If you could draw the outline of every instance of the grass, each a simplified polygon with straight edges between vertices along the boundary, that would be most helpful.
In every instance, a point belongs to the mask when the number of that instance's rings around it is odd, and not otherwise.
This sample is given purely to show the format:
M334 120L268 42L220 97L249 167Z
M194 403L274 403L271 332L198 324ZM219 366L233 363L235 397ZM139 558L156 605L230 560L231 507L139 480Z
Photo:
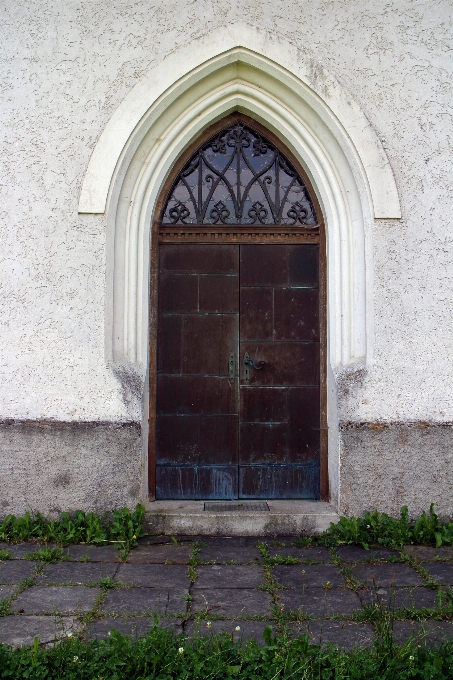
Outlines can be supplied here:
M403 645L397 645L393 637L393 623L398 620L451 620L453 613L453 593L448 589L439 590L439 605L433 609L395 609L394 602L389 606L371 604L348 618L352 621L372 623L377 637L372 648L347 653L334 648L321 648L311 644L306 636L291 637L291 625L306 618L301 613L285 612L279 601L282 587L275 578L273 567L282 564L305 564L308 560L283 555L271 555L267 543L258 544L265 577L260 589L268 592L272 600L273 629L266 628L264 648L253 641L240 645L237 640L239 633L233 629L228 634L189 638L156 625L146 637L133 640L113 630L107 642L70 638L50 648L41 647L37 638L32 646L13 650L0 645L0 678L58 679L147 680L239 678L246 680L314 679L417 678L453 678L453 641L432 650L420 639L414 639ZM336 549L339 545L360 545L365 548L388 547L400 552L382 561L406 562L423 578L423 586L438 590L439 586L417 558L400 551L404 545L415 544L438 546L453 545L453 522L441 523L432 507L417 520L410 520L407 508L402 508L399 518L392 518L383 513L365 513L363 518L342 518L319 537L299 537L292 542L298 547L323 546L330 548L330 562L340 567L349 588L357 591L363 585L354 578L353 563L343 561ZM120 549L123 560L141 535L144 509L138 505L134 514L125 509L101 516L77 511L70 516L64 512L59 520L50 521L38 514L16 518L9 515L0 525L0 541L10 542L29 541L52 543L26 557L37 561L36 573L43 569L45 564L65 559L62 548L70 543L113 544ZM85 624L102 616L101 605L109 589L122 586L106 576L95 584L102 589L92 610L80 618ZM187 573L193 583L197 577L197 567L202 564L201 543L194 542ZM180 617L183 623L189 620L218 620L214 612L189 613L193 595L186 595L188 613ZM0 602L0 617L8 614L15 595ZM31 577L20 584L19 593L34 584ZM271 542L272 548L285 548L285 544L278 540ZM0 554L2 562L12 556L3 548ZM265 620L264 616L249 616L247 620ZM180 545L177 537L170 537L173 545ZM381 562L369 552L371 562ZM324 585L326 595L331 586L327 581ZM89 561L88 553L81 561Z
M290 556L277 555L272 557L269 557L267 563L274 566L279 565L289 565L300 564L301 561L298 558Z
M341 517L337 524L331 524L328 530L320 537L311 540L311 544L334 546L344 544L360 545L367 549L374 545L398 549L405 545L433 545L438 548L443 545L453 545L453 521L441 523L431 504L428 514L424 511L417 520L410 520L407 506L402 506L399 518L390 517L385 513L371 512L365 512L362 518L350 517L352 518Z
M230 678L245 680L330 680L358 680L372 678L383 680L428 679L453 678L453 642L432 650L419 639L414 639L403 645L396 645L390 625L383 623L373 648L351 652L344 652L332 647L324 649L310 643L307 636L292 638L286 634L279 634L268 626L264 632L264 646L260 647L255 640L241 645L240 634L232 627L231 633L189 639L159 626L158 622L145 637L134 640L112 629L108 640L88 642L71 638L63 640L61 644L46 649L41 647L37 638L33 645L19 649L11 649L0 645L0 675L1 679L56 680L75 680L87 678L99 680L222 680Z
M52 563L60 561L63 557L63 548L47 548L49 547L32 552L28 552L24 554L24 559L38 561L46 563Z
M109 590L116 589L120 587L120 583L112 578L108 576L104 577L101 577L98 582L97 584L101 589L105 591Z
M23 517L7 516L0 524L0 541L7 542L34 541L46 543L50 542L63 546L73 543L99 544L112 543L122 552L122 560L126 559L128 551L137 544L137 539L144 534L142 527L145 511L145 506L138 504L134 512L126 508L101 515L76 510L72 515L62 512L60 520L51 520L38 513L27 512ZM331 524L328 530L318 537L302 536L292 540L295 547L308 547L316 545L331 547L342 545L360 545L367 549L374 545L399 549L404 545L433 545L437 547L445 545L453 545L453 521L442 523L435 512L432 504L428 512L424 511L417 520L410 520L407 506L402 506L399 518L393 518L384 513L374 512L365 512L363 518L349 517L341 517L337 524ZM275 540L272 547L284 548L285 544L281 541ZM8 558L6 552L3 548L0 552L0 560ZM172 544L179 545L178 537L170 536ZM291 557L283 557L287 564L294 563ZM275 556L273 560L282 560L281 556Z
M203 545L200 541L194 541L192 548L192 553L191 557L189 561L188 570L188 576L191 582L194 583L197 577L196 568L202 561L198 556L200 552ZM175 537L171 537L172 539Z
M72 515L64 512L59 520L51 520L38 513L27 512L22 518L9 515L0 523L0 542L13 542L32 541L47 543L53 543L63 546L73 543L102 544L110 543L121 550L121 558L126 560L127 554L131 547L137 545L137 539L145 534L142 528L145 511L144 505L138 504L134 512L125 508L101 515L90 512L86 513L80 510L75 511Z

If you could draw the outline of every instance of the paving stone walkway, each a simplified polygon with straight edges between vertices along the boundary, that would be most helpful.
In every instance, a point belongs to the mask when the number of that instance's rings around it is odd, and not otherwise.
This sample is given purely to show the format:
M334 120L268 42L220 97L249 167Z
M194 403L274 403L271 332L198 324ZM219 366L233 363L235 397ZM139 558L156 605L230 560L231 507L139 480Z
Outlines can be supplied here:
M50 564L28 558L44 546L34 544L0 545L0 550L7 550L10 558L0 561L0 642L16 646L31 644L37 635L44 644L70 634L102 640L113 627L125 634L141 636L151 629L158 614L161 625L189 636L226 632L244 640L254 636L261 644L264 627L272 625L276 631L286 625L293 634L307 633L315 644L335 643L346 650L372 644L376 631L376 612L385 607L394 611L394 637L402 643L412 634L423 636L428 645L452 638L453 550L411 547L400 553L386 549L366 551L360 547L346 546L331 550L320 547L297 547L292 539L179 537L176 545L169 537L146 537L131 551L125 563L121 563L119 552L111 548L76 545L65 548L61 560Z

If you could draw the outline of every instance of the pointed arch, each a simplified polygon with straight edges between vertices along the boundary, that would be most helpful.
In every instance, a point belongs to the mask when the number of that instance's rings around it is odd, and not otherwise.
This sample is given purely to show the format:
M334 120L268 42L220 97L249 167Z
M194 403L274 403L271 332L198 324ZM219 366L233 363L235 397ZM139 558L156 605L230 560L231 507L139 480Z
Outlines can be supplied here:
M290 45L276 42L268 34L237 24L192 42L190 50L180 49L174 51L137 84L115 112L94 149L83 183L79 208L80 212L107 213L109 257L107 355L115 361L146 365L147 355L149 246L151 217L158 194L176 158L201 132L218 119L237 109L264 125L286 144L304 168L315 190L326 220L328 258L329 354L332 367L372 361L372 319L370 226L374 217L398 218L400 214L396 187L388 160L376 134L360 109L332 77Z
M380 140L360 108L338 82L311 58L280 38L247 26L236 24L216 31L173 51L133 88L109 121L94 150L83 182L79 206L80 213L107 213L107 296L106 351L109 362L135 364L142 373L147 367L149 318L156 312L150 305L149 286L151 223L159 195L176 161L199 135L215 122L235 111L245 114L265 127L288 148L308 177L324 214L327 242L327 313L329 369L356 363L370 364L373 356L373 314L371 229L374 218L399 219L400 211L397 190L390 165ZM338 499L339 460L334 380L329 376L329 473L332 495Z
M105 213L115 174L121 160L137 147L150 125L182 91L191 88L202 79L219 71L227 64L249 64L279 79L314 109L317 115L331 130L347 155L356 155L369 187L373 216L378 219L397 219L401 217L398 193L390 164L380 139L360 107L338 81L310 56L298 49L282 37L241 23L218 28L214 34L205 35L191 42L190 49L184 46L173 51L135 85L112 116L95 146L83 181L79 204L79 213Z

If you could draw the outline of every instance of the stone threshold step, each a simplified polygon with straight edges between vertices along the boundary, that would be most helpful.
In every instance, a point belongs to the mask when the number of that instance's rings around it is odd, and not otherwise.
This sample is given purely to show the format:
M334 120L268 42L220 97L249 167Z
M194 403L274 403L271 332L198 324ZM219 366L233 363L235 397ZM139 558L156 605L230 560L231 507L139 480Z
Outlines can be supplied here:
M246 510L208 511L204 510L204 501L162 501L149 502L143 527L149 534L178 535L243 536L261 536L318 535L328 528L331 522L337 523L339 516L328 502L302 500L266 500L269 511Z

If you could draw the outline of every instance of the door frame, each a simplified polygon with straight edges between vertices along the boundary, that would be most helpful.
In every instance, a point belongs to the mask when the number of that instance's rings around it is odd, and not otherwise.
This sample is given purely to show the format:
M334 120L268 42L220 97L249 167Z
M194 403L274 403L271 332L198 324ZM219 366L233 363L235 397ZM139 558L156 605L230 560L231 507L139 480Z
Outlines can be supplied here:
M148 434L148 493L150 502L156 499L156 455L155 444L156 422L157 346L158 316L159 247L159 243L243 243L264 244L319 243L319 312L320 334L320 500L329 502L328 447L327 396L327 267L325 221L317 196L305 171L295 156L275 134L253 119L239 112L234 112L220 119L202 132L176 160L160 192L154 208L151 230L149 317L149 421ZM174 234L169 233L177 230L170 225L165 225L166 234L160 234L160 217L167 198L179 173L194 153L206 142L227 126L236 121L242 122L267 139L282 151L302 178L312 200L319 223L319 234L307 236L306 240L296 239L289 233L282 238L282 227L277 226L265 228L251 227L252 232L256 230L261 233L247 234L247 241L238 236L233 240L220 240L227 232L226 228L218 225L201 233L184 236L184 231L190 231L190 225Z

